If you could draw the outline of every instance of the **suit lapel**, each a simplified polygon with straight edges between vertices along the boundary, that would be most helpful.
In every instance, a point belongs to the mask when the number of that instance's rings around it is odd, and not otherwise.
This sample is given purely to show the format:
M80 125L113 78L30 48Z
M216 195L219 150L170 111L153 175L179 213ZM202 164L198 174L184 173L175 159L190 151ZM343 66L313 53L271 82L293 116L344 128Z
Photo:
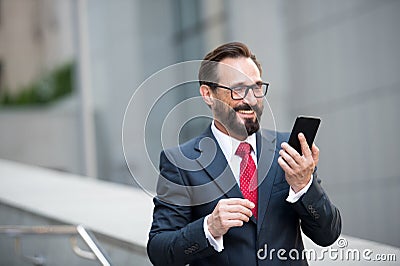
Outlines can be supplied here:
M202 167L219 190L229 198L244 198L224 155L209 127L203 135L196 143L194 148L202 154L196 160ZM257 150L258 191L258 221L255 221L254 217L251 218L252 221L257 223L257 232L259 232L261 225L264 221L277 171L276 140L275 132L267 131L260 131L256 133L257 143Z
M224 155L219 145L211 131L210 126L203 136L203 137L198 140L194 148L202 154L196 160L203 168L207 173L211 179L226 196L230 198L243 198L242 194L234 176Z
M258 181L259 185L258 190L258 215L257 232L259 232L261 225L264 221L268 207L269 202L273 186L277 172L278 165L276 161L277 160L276 151L276 138L273 132L269 131L261 131L256 134L257 140L257 149L258 169Z

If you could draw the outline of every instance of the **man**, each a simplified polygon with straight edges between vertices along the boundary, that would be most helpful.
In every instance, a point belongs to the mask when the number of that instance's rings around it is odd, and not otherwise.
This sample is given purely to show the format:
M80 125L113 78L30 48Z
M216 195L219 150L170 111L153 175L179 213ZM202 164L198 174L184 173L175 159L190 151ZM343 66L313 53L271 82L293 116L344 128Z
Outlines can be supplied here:
M269 85L261 80L261 66L247 46L241 43L227 43L217 48L205 57L199 70L200 94L213 113L213 122L203 134L178 147L162 151L160 158L160 175L157 187L157 195L154 199L154 215L147 248L149 257L154 265L308 265L301 253L303 246L300 229L318 245L329 246L339 237L341 230L341 220L339 211L329 200L321 186L315 170L319 157L319 150L315 144L309 149L303 134L298 134L303 156L286 143L289 135L260 129L259 123L263 110L263 98L266 94Z

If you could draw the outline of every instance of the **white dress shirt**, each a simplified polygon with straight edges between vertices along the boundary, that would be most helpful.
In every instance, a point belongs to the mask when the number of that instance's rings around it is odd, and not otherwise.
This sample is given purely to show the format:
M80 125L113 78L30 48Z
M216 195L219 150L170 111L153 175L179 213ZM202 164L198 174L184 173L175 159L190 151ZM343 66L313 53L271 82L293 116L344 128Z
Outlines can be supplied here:
M252 148L251 155L257 167L256 134L251 134L245 141L240 141L229 136L217 129L213 121L211 126L211 130L219 145L227 161L238 184L240 184L240 167L241 157L235 154L236 151L241 142L246 142L250 144ZM222 236L215 238L212 236L208 229L207 220L210 215L209 215L204 218L203 226L205 235L209 242L213 247L216 251L220 252L224 249ZM295 193L291 187L289 190L289 194L286 200L291 203L295 202L304 194L305 194L311 185L313 177L312 176L309 182L303 189L296 193Z

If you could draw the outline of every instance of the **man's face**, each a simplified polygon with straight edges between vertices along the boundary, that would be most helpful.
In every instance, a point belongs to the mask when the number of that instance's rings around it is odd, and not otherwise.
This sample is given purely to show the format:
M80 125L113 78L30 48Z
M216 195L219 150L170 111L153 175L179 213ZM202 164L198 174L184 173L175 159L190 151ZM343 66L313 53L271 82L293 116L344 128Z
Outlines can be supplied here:
M249 90L245 98L241 100L233 100L231 96L231 91L221 88L216 88L216 91L210 91L214 100L211 106L214 115L215 123L218 129L227 134L240 140L244 140L250 135L259 130L259 121L261 117L263 109L263 98L255 98L252 90ZM253 85L261 81L260 73L255 63L249 58L241 57L239 58L227 58L221 61L218 67L218 83L223 86L232 87L240 85Z

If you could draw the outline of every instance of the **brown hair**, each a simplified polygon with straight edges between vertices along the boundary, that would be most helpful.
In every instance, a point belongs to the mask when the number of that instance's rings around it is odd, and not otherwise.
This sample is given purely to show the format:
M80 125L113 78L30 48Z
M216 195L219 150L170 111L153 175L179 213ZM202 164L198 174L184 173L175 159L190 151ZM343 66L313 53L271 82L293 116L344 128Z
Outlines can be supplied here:
M200 85L212 83L217 83L218 79L217 67L219 62L226 58L237 58L242 57L251 58L256 65L259 70L261 75L262 71L261 64L257 61L256 57L245 44L238 42L231 42L222 45L207 54L204 58L202 62L200 67L198 76Z

